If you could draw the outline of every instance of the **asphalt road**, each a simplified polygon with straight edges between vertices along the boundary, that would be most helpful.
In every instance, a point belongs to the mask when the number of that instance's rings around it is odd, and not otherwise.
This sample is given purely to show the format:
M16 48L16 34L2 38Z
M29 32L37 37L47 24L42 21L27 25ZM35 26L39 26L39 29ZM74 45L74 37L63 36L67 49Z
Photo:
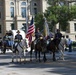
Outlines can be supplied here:
M70 53L69 52L65 52L65 61L61 60L58 60L54 62L53 60L52 62L52 56L49 54L47 54L47 60L48 58L47 62L44 63L42 60L40 63L38 61L32 60L34 61L29 61L29 54L27 55L26 62L24 63L22 62L21 64L16 62L12 63L11 60L11 54L12 56L11 52L7 52L6 54L0 54L0 75L76 75L76 52L74 51Z

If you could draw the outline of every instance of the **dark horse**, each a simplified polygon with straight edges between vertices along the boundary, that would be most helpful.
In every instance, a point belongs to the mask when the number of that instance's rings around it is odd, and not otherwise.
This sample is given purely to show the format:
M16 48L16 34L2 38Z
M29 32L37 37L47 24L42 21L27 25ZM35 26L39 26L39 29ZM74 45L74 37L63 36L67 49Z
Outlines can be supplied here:
M55 53L58 51L58 46L60 42L60 40L58 39L54 39L48 42L50 43L47 45L47 50L52 52L53 54L53 61L56 61Z
M47 49L46 48L47 44L46 46L46 40L42 39L35 40L37 41L35 44L35 41L32 41L31 46L30 56L30 60L32 60L32 52L34 48L35 52L35 57L37 60L37 54L38 52L39 63L41 61L40 58L40 53L43 53L44 54L43 59L44 63L46 60L46 54L45 56L46 52Z

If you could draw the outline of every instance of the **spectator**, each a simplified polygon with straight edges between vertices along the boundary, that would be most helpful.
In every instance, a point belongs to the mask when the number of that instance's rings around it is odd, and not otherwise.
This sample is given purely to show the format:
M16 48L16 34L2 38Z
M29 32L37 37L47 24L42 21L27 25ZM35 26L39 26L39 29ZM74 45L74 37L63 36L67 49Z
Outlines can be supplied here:
M72 52L72 40L69 38L67 38L67 45L69 49L69 52Z

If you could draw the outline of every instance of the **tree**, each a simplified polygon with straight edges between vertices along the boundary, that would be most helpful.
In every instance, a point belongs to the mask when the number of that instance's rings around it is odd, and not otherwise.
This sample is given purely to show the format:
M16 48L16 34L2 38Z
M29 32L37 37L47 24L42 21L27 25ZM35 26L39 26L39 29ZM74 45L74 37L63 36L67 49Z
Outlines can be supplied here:
M46 17L49 24L50 24L50 28L53 29L54 26L58 23L59 23L60 27L63 31L65 31L68 25L68 21L75 19L76 19L75 12L76 14L76 6L69 6L68 3L67 5L65 0L49 0L47 1L49 5L49 6L44 14L45 14L45 18Z
M43 29L44 22L43 15L42 13L37 13L39 14L36 14L34 19L36 28L40 28L40 31L44 30Z

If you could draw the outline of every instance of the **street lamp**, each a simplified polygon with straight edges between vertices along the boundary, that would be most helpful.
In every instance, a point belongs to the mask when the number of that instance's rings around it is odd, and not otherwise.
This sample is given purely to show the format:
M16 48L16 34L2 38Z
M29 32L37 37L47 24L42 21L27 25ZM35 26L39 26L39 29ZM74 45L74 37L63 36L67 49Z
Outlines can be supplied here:
M15 4L15 17L14 16L15 20L15 29L17 29L17 10L16 9L17 9L16 5L17 7L16 2L18 1L14 0Z
M29 4L31 1L32 0L27 0L26 5L26 33L28 31L28 27L29 17Z

